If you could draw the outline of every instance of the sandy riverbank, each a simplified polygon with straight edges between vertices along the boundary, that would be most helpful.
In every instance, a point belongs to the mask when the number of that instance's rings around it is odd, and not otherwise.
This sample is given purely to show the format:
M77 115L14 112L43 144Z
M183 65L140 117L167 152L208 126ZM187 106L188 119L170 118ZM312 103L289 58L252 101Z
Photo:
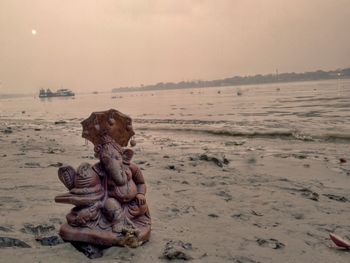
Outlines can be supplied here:
M138 130L136 125L137 132L134 162L143 169L148 189L147 197L153 221L152 240L138 249L112 248L106 250L103 257L92 262L166 262L161 258L166 241L179 240L192 243L193 249L188 251L196 262L349 262L350 252L335 249L327 236L331 232L350 238L350 166L349 161L341 164L339 158L349 159L348 144L325 142L308 142L296 140L245 138L176 132L162 132L154 130ZM9 133L0 132L1 155L0 176L0 236L17 238L27 243L32 248L0 248L0 262L85 262L90 261L68 243L50 247L42 245L36 241L34 235L24 229L27 224L38 225L42 224L53 225L52 234L56 233L71 206L54 203L54 196L67 191L57 178L57 166L69 164L76 167L82 162L94 163L92 144L86 145L80 135L81 131L78 121L57 125L52 122L32 121L7 121L6 125L12 127ZM222 159L224 155L230 162L220 167L213 162L199 159L202 154Z

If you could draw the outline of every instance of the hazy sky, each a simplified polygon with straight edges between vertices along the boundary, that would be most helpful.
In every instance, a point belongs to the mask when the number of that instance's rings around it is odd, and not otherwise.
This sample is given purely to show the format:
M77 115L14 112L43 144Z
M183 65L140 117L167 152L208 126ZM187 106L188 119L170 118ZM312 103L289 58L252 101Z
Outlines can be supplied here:
M278 68L280 72L293 71L299 72L308 70L350 67L350 0L0 0L0 93L37 92L40 87L58 88L62 85L75 91L109 90L115 87L148 84L164 81L174 81L221 78L238 75L274 72Z

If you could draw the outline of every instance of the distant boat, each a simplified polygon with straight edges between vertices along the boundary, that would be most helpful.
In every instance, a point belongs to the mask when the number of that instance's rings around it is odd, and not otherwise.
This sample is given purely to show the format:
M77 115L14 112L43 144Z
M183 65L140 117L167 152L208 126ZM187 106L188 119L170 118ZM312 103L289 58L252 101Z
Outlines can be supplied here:
M91 93L95 94L99 94L98 93L97 91L95 91Z
M39 98L57 97L64 97L75 96L75 95L71 90L67 89L59 89L55 92L53 92L49 89L43 90L45 89L41 89L39 93Z

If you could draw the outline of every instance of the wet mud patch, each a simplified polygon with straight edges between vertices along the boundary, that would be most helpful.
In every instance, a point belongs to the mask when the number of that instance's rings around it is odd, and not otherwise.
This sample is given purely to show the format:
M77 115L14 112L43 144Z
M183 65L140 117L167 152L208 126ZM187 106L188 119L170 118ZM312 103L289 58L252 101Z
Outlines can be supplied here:
M11 196L0 196L0 206L1 210L19 210L23 208L24 207L23 203L19 200Z

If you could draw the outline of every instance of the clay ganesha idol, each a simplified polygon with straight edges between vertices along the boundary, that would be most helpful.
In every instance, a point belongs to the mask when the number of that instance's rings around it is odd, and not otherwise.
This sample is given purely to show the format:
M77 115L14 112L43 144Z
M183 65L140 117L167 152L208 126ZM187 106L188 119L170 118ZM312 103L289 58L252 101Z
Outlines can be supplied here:
M55 202L71 204L75 206L66 216L67 222L61 226L59 234L66 241L75 241L104 246L124 246L137 247L150 238L151 220L145 197L146 187L142 172L131 160L133 156L133 150L124 148L134 134L131 122L131 118L115 110L92 113L90 117L82 122L83 130L83 137L91 141L94 145L95 156L100 160L95 164L82 163L76 170L70 166L61 167L58 171L58 176L62 183L68 188L69 192L55 197Z

